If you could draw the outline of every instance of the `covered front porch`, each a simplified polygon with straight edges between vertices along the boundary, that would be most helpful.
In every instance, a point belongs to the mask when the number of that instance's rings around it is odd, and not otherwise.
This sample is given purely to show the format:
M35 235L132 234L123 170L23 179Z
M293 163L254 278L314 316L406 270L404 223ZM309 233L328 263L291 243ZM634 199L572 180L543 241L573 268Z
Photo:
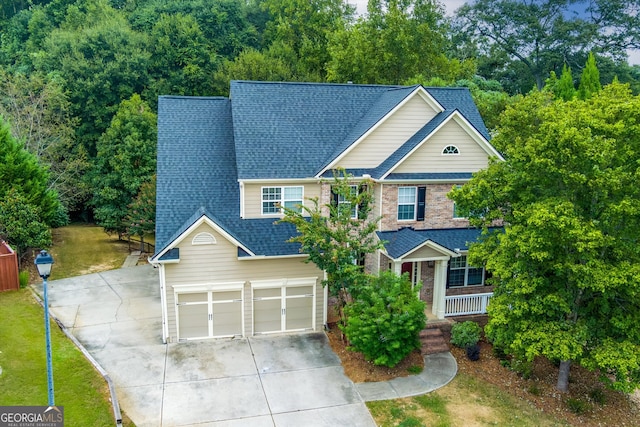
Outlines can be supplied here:
M407 273L420 299L426 302L428 319L441 320L450 317L485 314L490 300L493 294L492 286L485 286L485 270L481 267L468 266L466 258L468 243L476 240L480 230L472 229L416 230L407 228L392 232L378 232L379 237L386 241L385 250L380 253L379 269L392 269L398 275Z

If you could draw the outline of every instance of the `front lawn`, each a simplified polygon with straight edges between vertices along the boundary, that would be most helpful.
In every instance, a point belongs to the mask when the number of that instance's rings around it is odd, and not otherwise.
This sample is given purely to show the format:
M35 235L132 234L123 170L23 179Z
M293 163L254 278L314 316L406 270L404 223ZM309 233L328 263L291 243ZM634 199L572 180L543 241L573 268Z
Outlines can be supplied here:
M1 406L12 405L28 406L48 404L45 344L43 309L35 300L29 290L20 290L0 293L0 400ZM66 426L104 426L115 425L112 408L110 404L108 388L104 380L83 355L52 321L51 332L55 404L64 408Z
M117 235L107 235L101 227L88 224L74 224L53 230L53 246L50 251L54 259L51 279L53 280L120 268L129 253L127 242L118 241Z
M377 424L382 427L400 426L409 427L498 426L529 427L569 426L569 424L539 410L525 401L515 397L493 385L480 382L472 376L460 373L446 386L428 394L407 398L373 402L368 402L367 405Z

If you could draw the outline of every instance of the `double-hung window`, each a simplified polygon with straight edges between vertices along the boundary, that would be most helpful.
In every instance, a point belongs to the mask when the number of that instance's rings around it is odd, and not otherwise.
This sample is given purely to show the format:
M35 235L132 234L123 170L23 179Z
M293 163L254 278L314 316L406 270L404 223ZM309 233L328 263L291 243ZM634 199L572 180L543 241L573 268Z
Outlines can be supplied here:
M409 186L407 187L398 187L398 210L397 219L400 221L425 221L426 187L415 187Z
M289 187L262 187L262 214L265 215L281 214L281 207L284 207L297 210L300 213L303 202L303 186L291 186Z
M471 266L467 262L467 256L463 255L456 258L452 258L449 262L448 281L448 286L451 287L476 286L484 285L484 268Z
M351 218L358 218L358 208L357 203L351 206L351 202L343 195L339 194L335 194L337 202L337 206L339 210L345 208L343 209L347 209L350 205L351 207ZM355 185L351 185L349 186L352 197L358 195L358 187Z
M417 187L398 187L398 220L415 220L416 218Z

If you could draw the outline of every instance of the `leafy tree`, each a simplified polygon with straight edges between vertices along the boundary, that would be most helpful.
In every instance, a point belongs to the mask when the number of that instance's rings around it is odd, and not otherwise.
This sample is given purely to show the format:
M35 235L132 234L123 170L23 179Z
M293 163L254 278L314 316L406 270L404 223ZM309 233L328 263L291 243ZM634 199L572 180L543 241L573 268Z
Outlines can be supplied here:
M214 75L215 93L228 95L230 82L232 80L282 81L292 81L296 80L288 62L272 55L268 52L264 53L248 47L233 60L224 60L218 70Z
M573 80L571 73L571 69L565 64L563 68L561 76L553 90L557 98L561 99L565 101L570 101L576 96L576 92Z
M341 309L345 306L349 296L357 293L357 288L365 282L365 276L362 269L357 263L364 255L373 252L382 246L373 233L377 230L377 219L371 215L374 198L372 181L365 180L357 185L358 191L354 191L351 182L351 176L340 170L335 175L332 187L332 191L339 203L334 202L321 206L317 198L310 199L312 206L302 206L300 210L283 206L284 216L282 222L294 224L299 234L289 240L301 244L300 252L309 255L305 262L312 262L320 269L326 271L327 279L322 283L329 288L330 295L337 297ZM353 216L354 210L358 214Z
M130 235L140 236L140 250L144 253L144 238L145 234L152 234L155 230L156 202L156 175L153 175L150 181L146 182L141 185L140 190L136 198L128 207L128 213L126 219L127 228L126 233Z
M581 76L577 94L580 99L584 100L591 97L595 93L601 90L600 75L596 64L594 55L590 53L587 61Z
M484 262L493 275L495 292L488 310L490 318L485 333L499 347L507 349L519 359L530 361L539 355L560 362L557 389L568 390L569 368L572 362L600 372L603 380L619 390L633 391L640 383L640 248L637 231L640 226L640 189L637 185L640 174L640 98L632 96L627 86L613 83L587 100L555 101L551 92L533 92L506 110L493 143L504 153L505 162L494 162L485 170L479 172L462 188L452 190L451 196L463 213L469 215L473 224L485 226L504 220L505 232L487 233L484 241L470 248L470 261L477 265Z
M37 73L26 75L19 73L12 74L0 71L0 115L9 119L13 138L24 143L24 148L35 156L40 164L48 168L50 175L50 186L58 195L60 201L68 212L80 208L80 204L87 200L88 190L82 179L88 167L87 156L81 147L73 147L74 126L78 122L71 117L70 104L64 91L63 83L57 75L43 76Z
M151 30L149 40L149 51L151 55L149 61L149 74L152 81L153 93L148 99L156 99L159 94L193 95L210 95L212 91L212 80L211 76L214 66L215 54L196 20L192 16L179 14L173 15L162 14Z
M16 250L21 261L23 260L28 253L28 248L47 248L51 246L52 242L51 233L47 224L43 222L38 207L28 201L26 197L19 191L14 188L12 188L0 198L0 239L9 242Z
M358 290L353 302L349 303L345 308L349 321L342 329L350 342L350 349L363 353L366 359L377 365L392 367L396 365L414 350L420 348L419 334L426 324L425 303L420 301L412 287L407 275L399 276L390 271L383 271L379 277L369 275L367 283Z
M543 88L545 76L567 61L576 66L581 65L587 52L594 51L617 60L626 60L626 49L640 47L640 16L633 11L637 6L637 0L610 1L602 0L591 1L583 0L546 0L540 1L506 0L496 2L492 0L477 0L466 4L456 12L457 29L471 39L470 44L477 47L479 56L485 56L487 61L486 76L496 78L495 72L506 72L503 77L516 83L510 90L514 92L528 92L534 83L539 90ZM573 13L577 10L583 13Z
M36 157L24 149L11 135L9 126L0 118L0 199L4 199L11 190L19 191L29 205L33 206L39 217L40 221L50 226L57 226L62 225L60 215L62 208L55 192L50 189L48 185L49 176L45 168L40 165Z
M128 98L134 93L141 93L148 84L148 74L149 54L146 49L144 36L132 30L122 13L113 9L106 0L97 0L84 3L80 2L67 7L64 21L60 27L52 31L44 42L42 50L34 54L34 67L46 74L57 71L64 80L71 104L73 115L80 119L76 132L77 141L82 143L92 158L96 153L95 145L100 136L107 128L121 101Z
M123 234L127 228L126 218L129 213L128 207L136 197L144 183L150 181L155 172L156 162L156 115L138 94L134 94L131 98L122 102L109 127L99 140L97 145L98 153L95 169L92 174L92 180L94 191L92 202L97 223L110 233Z
M462 65L459 60L449 60L443 53L448 42L445 37L444 12L440 4L431 0L371 0L368 5L368 14L351 27L335 32L332 36L328 48L331 58L327 66L327 77L328 81L385 84L399 84L417 76L427 80L433 77L445 77L450 81L466 76L455 75L452 69L465 72L470 68L466 65Z
M324 80L326 74L325 67L329 59L328 45L331 35L335 32L343 29L345 25L352 20L355 8L342 0L262 0L259 5L268 12L271 18L266 24L265 35L265 46L271 46L272 53L279 51L282 59L285 52L289 52L288 58L289 66L296 71L301 80L318 81Z

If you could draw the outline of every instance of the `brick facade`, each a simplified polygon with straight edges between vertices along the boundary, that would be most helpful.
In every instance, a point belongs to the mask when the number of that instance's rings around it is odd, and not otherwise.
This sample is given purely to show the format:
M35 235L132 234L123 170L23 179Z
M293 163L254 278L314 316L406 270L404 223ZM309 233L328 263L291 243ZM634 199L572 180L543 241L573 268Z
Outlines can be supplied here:
M455 184L402 185L394 184L384 184L382 194L382 212L383 216L381 230L396 230L403 227L411 227L415 229L465 228L469 226L469 221L464 218L453 218L453 201L447 198L447 194ZM425 215L425 221L397 221L398 189L401 186L409 186L413 187L422 186L426 186Z

